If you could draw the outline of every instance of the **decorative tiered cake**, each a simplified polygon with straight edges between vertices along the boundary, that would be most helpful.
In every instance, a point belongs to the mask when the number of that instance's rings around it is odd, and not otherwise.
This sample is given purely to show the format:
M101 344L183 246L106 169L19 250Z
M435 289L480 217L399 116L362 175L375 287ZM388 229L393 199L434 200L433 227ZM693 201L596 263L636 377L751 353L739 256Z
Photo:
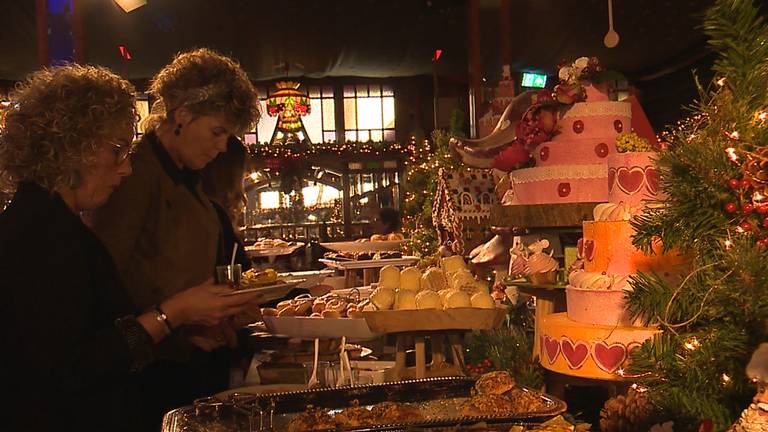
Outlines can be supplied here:
M587 101L576 103L564 113L558 124L559 133L551 140L541 143L533 150L536 167L516 170L509 174L510 186L503 199L504 205L548 204L594 202L605 202L608 198L608 179L607 158L616 152L615 139L618 134L631 128L632 111L630 102L609 101L605 85L601 88L588 83L583 83Z
M578 245L579 256L583 261L585 269L573 271L569 276L569 284L566 289L567 313L547 316L542 325L542 365L560 372L591 378L616 379L620 377L620 369L632 350L655 333L655 329L642 327L640 323L631 321L625 306L626 291L631 290L630 277L637 272L653 272L670 279L680 274L686 263L685 257L672 253L662 254L660 245L654 246L654 255L646 255L632 245L633 229L629 219L639 214L648 206L663 199L658 190L658 177L652 161L655 153L643 151L613 154L608 159L608 176L609 202L597 205L594 211L594 221L583 222L584 234ZM623 139L641 140L633 134L622 134L616 139L620 144ZM555 342L560 344L561 360L553 356Z

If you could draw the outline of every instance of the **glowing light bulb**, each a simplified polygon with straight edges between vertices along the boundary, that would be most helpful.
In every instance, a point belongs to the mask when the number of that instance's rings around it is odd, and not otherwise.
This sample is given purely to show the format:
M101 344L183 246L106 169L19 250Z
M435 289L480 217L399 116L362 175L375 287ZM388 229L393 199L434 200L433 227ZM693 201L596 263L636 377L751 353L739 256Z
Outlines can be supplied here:
M692 351L700 347L700 343L694 335L693 337L692 337L684 343L684 347L689 351Z
M722 87L723 86L725 85L726 79L725 77L722 77L716 81L717 85Z
M762 122L768 119L768 112L762 111L757 114L757 119Z
M738 154L736 153L736 149L732 147L730 147L725 149L726 152L730 160L734 162L737 162L739 158Z
M724 385L725 385L729 384L732 380L730 376L725 373L724 372L721 376L721 379Z
M727 135L729 136L728 137L733 140L738 140L740 136L740 135L738 131L733 131Z
M258 173L254 171L250 173L250 178L254 181L256 181L258 177Z
M728 239L724 241L724 245L726 249L726 250L730 250L733 246L733 242L729 239Z

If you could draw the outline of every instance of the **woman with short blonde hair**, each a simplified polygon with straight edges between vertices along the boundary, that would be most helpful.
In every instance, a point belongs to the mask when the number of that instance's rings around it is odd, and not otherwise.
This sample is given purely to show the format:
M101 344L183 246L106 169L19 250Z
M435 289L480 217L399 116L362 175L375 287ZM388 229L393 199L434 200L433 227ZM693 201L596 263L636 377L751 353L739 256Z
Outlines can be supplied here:
M145 134L133 159L134 174L117 189L107 204L94 214L94 228L114 257L131 295L139 307L148 308L164 297L206 280L214 274L216 265L228 263L231 250L223 251L221 228L216 212L201 187L199 171L226 149L229 137L249 130L259 118L258 98L245 72L231 59L208 49L199 49L179 54L152 79L148 92L155 99ZM226 389L229 376L228 352L217 348L236 344L234 329L228 326L205 327L162 343L162 359L143 372L141 378L145 408L155 420L156 428L163 414L173 408L190 403L195 398Z
M156 359L154 345L185 326L214 325L242 311L255 296L222 296L230 289L204 282L160 299L153 308L140 311L131 302L109 253L89 228L80 220L79 213L100 207L131 170L130 158L136 117L132 85L104 68L70 65L36 72L17 88L0 137L0 179L4 188L15 192L12 201L0 217L0 275L3 296L0 331L0 340L8 355L0 356L0 381L12 397L0 405L4 430L66 430L93 431L102 429L133 431L140 430L139 402L131 372L139 371Z

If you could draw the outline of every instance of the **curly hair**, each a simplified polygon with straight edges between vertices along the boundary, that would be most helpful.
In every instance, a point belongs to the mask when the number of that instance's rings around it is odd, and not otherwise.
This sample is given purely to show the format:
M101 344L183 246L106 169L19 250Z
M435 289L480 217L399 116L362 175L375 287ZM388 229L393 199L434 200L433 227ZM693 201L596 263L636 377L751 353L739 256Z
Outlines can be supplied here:
M49 190L59 186L76 187L79 181L79 170L94 161L98 151L104 143L115 138L117 126L133 127L137 118L134 97L134 86L105 68L72 64L53 68L47 68L33 73L23 82L17 85L11 96L14 106L6 114L4 130L0 134L0 186L7 191L13 191L20 182L34 182Z
M152 107L152 114L143 122L146 130L156 129L159 124L178 108L185 106L194 116L220 114L236 128L231 133L239 135L250 130L252 126L258 122L260 116L258 100L255 89L244 71L235 61L209 49L203 48L177 54L173 61L156 74L149 87L149 92L156 100Z

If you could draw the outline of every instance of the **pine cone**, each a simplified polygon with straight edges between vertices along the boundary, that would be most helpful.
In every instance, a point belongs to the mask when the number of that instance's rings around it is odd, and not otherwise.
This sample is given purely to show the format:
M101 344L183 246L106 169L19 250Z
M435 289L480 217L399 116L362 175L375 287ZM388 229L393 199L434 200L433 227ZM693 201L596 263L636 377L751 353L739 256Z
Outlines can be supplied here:
M600 430L603 432L644 432L648 430L651 424L653 408L645 394L639 392L634 389L630 388L626 396L622 395L609 399L605 404L600 414Z

